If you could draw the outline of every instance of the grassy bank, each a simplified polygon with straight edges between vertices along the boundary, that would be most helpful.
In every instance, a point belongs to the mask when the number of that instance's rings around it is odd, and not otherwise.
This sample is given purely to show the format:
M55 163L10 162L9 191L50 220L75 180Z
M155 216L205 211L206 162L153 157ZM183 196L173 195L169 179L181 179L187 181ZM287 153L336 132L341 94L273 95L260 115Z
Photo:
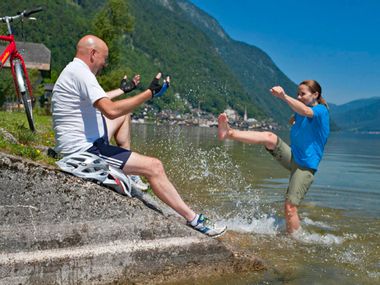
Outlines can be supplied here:
M0 128L6 131L0 132L0 150L7 153L16 155L44 163L53 164L55 160L47 156L46 151L48 147L54 147L54 134L52 128L52 120L51 116L34 114L35 123L37 131L34 133L30 131L28 125L24 111L16 111L10 112L0 111ZM7 132L13 136L17 140L15 141L6 137L5 132Z

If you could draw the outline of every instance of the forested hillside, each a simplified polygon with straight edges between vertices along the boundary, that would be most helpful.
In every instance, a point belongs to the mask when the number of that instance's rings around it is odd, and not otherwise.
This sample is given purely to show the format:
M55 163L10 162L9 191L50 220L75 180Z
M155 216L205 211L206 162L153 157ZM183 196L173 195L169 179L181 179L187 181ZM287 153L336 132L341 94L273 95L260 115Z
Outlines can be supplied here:
M38 22L26 21L23 26L26 41L43 42L52 52L52 81L54 81L61 70L73 57L77 40L88 32L109 37L111 58L111 63L100 80L105 89L115 88L124 72L131 76L138 72L143 76L142 85L146 86L156 72L161 71L172 76L172 87L167 97L154 101L156 108L170 108L181 111L186 111L185 99L195 107L200 105L202 109L216 114L224 109L228 105L242 113L246 107L250 116L261 119L271 117L281 123L286 122L290 111L283 104L269 95L268 89L275 84L282 84L291 95L296 87L275 65L265 52L253 46L232 40L223 30L214 19L185 0L111 0L107 1L95 0L68 0L62 1L32 0L0 1L0 15L12 15L21 10L43 5L45 11L36 15ZM7 86L7 72L0 72L0 89L2 99L13 89ZM14 30L17 38L22 37L21 24L16 24Z
M182 8L178 11L182 17L188 19L195 25L201 29L211 40L215 49L236 76L236 78L241 84L246 92L248 93L255 105L260 106L261 110L275 119L280 122L286 122L291 114L288 106L279 100L269 95L268 90L275 85L281 85L291 95L296 94L296 85L281 71L278 68L267 54L262 50L257 47L241 42L236 41L230 38L216 20L187 1L179 0L178 5Z
M89 23L93 15L94 9L91 1L80 1L83 6L79 6L72 1L57 1L43 0L39 1L33 0L20 0L14 1L6 0L0 2L0 16L11 16L16 15L16 13L25 9L29 9L40 6L44 7L44 11L34 15L38 21L27 20L22 23L18 21L11 24L17 41L24 41L43 43L51 50L52 54L51 62L52 70L52 80L56 79L57 75L73 56L75 51L75 46L78 38L89 31L90 27ZM13 83L10 78L10 74L9 70L2 70L0 73L0 102L7 98L15 97L14 92ZM36 83L38 79L38 72L32 72L32 82L36 90ZM6 31L6 25L0 22L0 30L3 35Z

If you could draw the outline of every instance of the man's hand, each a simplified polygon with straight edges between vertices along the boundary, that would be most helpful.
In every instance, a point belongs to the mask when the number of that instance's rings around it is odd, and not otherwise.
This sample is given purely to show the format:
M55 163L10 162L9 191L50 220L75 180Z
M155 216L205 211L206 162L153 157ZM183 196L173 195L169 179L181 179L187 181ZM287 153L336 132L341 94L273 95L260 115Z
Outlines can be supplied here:
M161 73L158 73L154 79L153 79L148 88L152 93L152 98L159 97L161 97L166 91L169 88L170 84L170 78L171 77L167 76L162 85L159 82L160 79L162 75Z
M133 91L137 86L140 82L141 77L139 76L141 75L135 75L132 80L133 81L128 81L128 79L126 75L125 75L123 79L121 81L120 86L119 88L125 93L127 93Z
M274 96L281 99L285 99L285 96L286 94L284 90L281 86L275 86L271 88L270 91Z

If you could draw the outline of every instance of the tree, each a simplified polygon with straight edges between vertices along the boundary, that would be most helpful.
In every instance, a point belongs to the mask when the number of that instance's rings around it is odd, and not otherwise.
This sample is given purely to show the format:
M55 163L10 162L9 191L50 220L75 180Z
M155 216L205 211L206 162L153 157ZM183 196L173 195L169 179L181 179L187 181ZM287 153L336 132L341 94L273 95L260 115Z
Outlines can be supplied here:
M126 0L108 0L103 7L95 16L92 23L94 34L104 40L107 44L109 48L109 64L115 69L120 61L122 48L126 45L126 37L128 33L132 33L134 28L134 18L130 13L128 4Z

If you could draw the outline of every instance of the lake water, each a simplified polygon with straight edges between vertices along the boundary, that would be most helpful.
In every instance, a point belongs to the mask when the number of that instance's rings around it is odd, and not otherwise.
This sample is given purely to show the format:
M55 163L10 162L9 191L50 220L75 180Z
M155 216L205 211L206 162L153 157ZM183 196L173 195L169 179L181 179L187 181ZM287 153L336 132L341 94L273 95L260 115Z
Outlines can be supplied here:
M141 125L134 124L133 129L132 149L141 153L157 157L163 161L168 175L183 197L195 210L203 212L218 223L228 225L229 231L221 239L231 246L260 257L265 260L268 270L236 276L190 281L185 284L380 284L380 135L341 133L332 133L326 146L325 153L314 182L299 210L303 231L296 237L285 236L285 225L283 213L284 193L287 187L288 172L277 163L262 147L229 141L220 142L217 138L217 129L188 127ZM287 142L289 133L278 133Z

